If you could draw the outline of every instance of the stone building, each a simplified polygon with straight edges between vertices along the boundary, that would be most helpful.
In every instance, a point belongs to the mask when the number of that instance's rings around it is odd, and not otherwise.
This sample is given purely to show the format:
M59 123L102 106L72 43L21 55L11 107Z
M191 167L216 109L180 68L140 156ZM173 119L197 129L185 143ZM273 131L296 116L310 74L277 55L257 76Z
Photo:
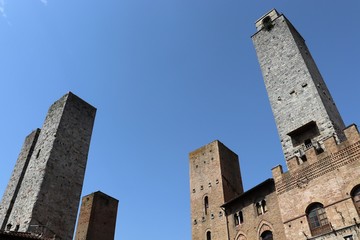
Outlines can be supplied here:
M222 144L222 148L232 154L224 157L221 149L214 147L220 144L218 140L190 153L190 176L192 231L192 240L255 240L286 239L290 240L307 239L325 240L329 239L360 240L360 136L356 125L345 126L327 87L306 45L304 40L287 18L273 9L255 22L257 32L252 37L275 119L288 171L284 172L280 165L272 169L273 178L266 180L248 191L243 192L242 183L237 156Z
M25 140L8 185L3 196L0 208L0 223L1 231L28 232L34 233L45 238L49 237L66 240L72 240L85 171L96 110L95 108L70 92L53 104L49 110L42 128L32 132Z
M75 240L113 240L115 233L115 228L117 212L118 204L118 200L111 197L99 191L97 191L82 198L82 202L76 232Z

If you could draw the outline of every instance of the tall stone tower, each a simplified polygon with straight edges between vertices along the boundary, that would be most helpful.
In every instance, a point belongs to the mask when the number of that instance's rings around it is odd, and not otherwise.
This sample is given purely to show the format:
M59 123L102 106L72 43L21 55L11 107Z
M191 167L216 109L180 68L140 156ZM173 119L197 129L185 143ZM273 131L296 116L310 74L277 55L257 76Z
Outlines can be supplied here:
M228 234L227 221L223 211L220 206L226 202L243 193L243 189L238 158L237 155L220 142L216 140L194 151L189 154L190 168L190 192L192 227L192 240L196 240L227 239Z
M76 232L75 240L114 240L117 211L118 205L118 200L111 197L99 191L83 197Z
M256 23L257 32L252 37L262 72L281 142L283 151L286 159L290 159L295 155L300 157L301 161L306 161L304 155L304 151L313 146L319 151L322 151L323 140L333 136L340 142L345 139L343 131L345 127L341 117L326 85L302 37L287 19L284 15L281 15L274 9L260 18Z
M36 232L45 237L51 237L55 235L61 240L72 240L76 218L84 176L96 109L70 92L51 105L41 130L36 130L26 138L11 178L1 203L0 214L0 221L1 229L9 228L13 230L24 232Z

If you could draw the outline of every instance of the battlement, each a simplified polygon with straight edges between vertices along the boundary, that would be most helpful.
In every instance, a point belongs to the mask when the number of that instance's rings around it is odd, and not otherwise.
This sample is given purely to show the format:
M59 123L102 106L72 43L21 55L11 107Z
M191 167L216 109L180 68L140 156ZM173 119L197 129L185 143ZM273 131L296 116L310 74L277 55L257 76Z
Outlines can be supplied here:
M284 173L281 165L276 166L271 170L276 184L277 192L280 194L290 190L296 187L300 187L307 184L308 182L321 176L353 162L360 158L360 135L356 125L352 124L343 131L347 139L339 144L334 137L327 138L323 143L321 147L317 149L316 146L309 147L303 154L301 157L295 156L289 159L287 163L289 171Z

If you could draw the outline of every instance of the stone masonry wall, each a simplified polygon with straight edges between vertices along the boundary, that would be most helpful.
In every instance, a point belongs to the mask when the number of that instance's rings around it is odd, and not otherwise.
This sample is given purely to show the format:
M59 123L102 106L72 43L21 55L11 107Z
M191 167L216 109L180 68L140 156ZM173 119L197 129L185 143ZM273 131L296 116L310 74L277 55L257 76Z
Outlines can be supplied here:
M16 225L20 225L19 231L27 231L43 233L46 237L55 235L64 240L71 240L73 234L80 197L88 153L96 109L79 98L72 93L68 93L50 107L36 145L18 195L15 202L14 207L9 219L9 222Z
M262 28L252 37L262 72L265 84L278 130L285 158L288 159L295 155L300 149L305 148L303 144L295 145L288 134L312 121L316 122L320 134L312 139L314 143L325 139L335 134L344 140L342 131L344 124L340 115L312 57L302 37L285 17L276 13L272 20L273 27L269 30ZM260 22L265 18L261 18Z
M26 137L20 153L15 166L7 187L3 196L0 207L0 224L1 230L5 230L8 219L13 207L13 205L17 196L22 182L32 154L40 132L40 129L36 129L30 134ZM12 230L17 226L13 226Z

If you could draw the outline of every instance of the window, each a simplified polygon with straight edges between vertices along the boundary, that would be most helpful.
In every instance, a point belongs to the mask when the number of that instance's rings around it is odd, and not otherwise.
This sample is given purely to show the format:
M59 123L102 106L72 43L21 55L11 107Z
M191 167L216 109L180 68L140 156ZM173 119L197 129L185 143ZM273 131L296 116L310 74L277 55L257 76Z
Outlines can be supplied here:
M243 223L243 215L242 211L238 211L240 212L234 214L234 220L235 226L239 226L238 225Z
M235 226L238 226L240 224L239 217L238 213L235 213L234 216L234 220Z
M360 214L360 185L359 185L353 189L351 195L356 209L357 209L359 216Z
M256 203L256 210L258 215L261 215L265 213L266 212L267 212L266 200L264 199Z
M350 236L346 236L345 235L344 240L354 240L352 235L348 235Z
M312 236L317 235L331 231L331 228L329 223L328 222L325 210L322 204L318 203L314 203L309 206L306 212L310 229Z
M208 197L209 196L205 196L204 201L204 211L205 215L207 215L209 206Z
M264 27L267 31L269 31L273 28L273 24L272 23L271 18L270 16L266 16L262 21L262 23Z
M211 240L211 233L209 230L206 234L206 240Z
M259 239L264 240L273 240L273 235L271 231L267 230L268 231L263 232L260 237L262 237Z

